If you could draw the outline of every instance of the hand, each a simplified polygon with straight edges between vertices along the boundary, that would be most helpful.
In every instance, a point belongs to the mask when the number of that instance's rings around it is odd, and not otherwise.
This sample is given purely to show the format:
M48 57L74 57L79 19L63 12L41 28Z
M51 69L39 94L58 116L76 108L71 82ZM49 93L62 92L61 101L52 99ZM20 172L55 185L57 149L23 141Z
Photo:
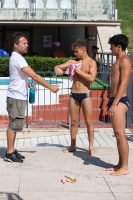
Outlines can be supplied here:
M58 92L59 90L59 86L57 85L51 85L51 86L50 90L54 93Z
M54 70L54 72L57 73L55 74L60 76L64 73L63 72L59 67L55 67Z
M37 88L35 84L34 85L34 91L37 92Z
M32 85L33 84L29 82L28 85L28 86L30 89ZM37 89L37 88L35 84L34 85L34 90L36 93Z
M28 86L30 89L32 85L29 81Z
M115 114L117 109L117 105L115 104L111 104L113 105L109 108L108 112L110 117L113 117Z
M74 72L78 74L80 74L81 70L79 67L75 67Z

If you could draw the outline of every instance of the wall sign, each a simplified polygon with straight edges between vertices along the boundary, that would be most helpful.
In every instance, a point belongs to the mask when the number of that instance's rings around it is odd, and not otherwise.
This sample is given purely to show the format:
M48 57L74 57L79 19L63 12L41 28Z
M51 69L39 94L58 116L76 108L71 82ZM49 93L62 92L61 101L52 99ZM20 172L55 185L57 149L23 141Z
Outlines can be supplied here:
M48 48L52 47L52 36L43 36L43 47Z
M96 35L89 35L88 38L88 40L93 41L97 40L96 39Z

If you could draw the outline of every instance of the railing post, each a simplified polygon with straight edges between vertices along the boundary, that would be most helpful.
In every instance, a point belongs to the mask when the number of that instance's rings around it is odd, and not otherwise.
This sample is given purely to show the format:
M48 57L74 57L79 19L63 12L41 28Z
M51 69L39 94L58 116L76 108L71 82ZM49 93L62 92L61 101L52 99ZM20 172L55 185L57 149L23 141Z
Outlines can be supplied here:
M116 4L116 0L112 0L112 15L111 19L114 19L115 21L115 14Z
M28 128L28 93L27 95L27 100L26 113L26 128Z
M73 19L77 19L77 0L72 0L71 2L72 6L71 13Z
M30 3L30 14L32 17L33 20L36 15L36 0L31 0Z
M131 75L130 81L128 87L128 93L127 91L128 95L128 96L130 104L129 109L128 109L126 117L127 117L126 128L131 128L132 124L132 104L133 98L132 91L133 87L132 89L133 84L132 80L133 82L132 78L133 80L133 75Z

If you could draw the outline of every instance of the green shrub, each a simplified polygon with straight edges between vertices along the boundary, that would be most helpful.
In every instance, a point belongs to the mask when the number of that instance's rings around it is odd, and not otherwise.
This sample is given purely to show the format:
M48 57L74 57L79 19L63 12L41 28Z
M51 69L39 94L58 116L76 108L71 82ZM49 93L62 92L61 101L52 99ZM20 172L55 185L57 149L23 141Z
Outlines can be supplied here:
M8 68L9 64L9 58L0 58L0 77L2 77L6 76L4 77L9 76L9 66Z
M59 58L43 57L31 57L25 56L25 58L29 66L36 72L45 72L54 71L54 66L57 65L64 63L70 59L75 59L71 57L72 58ZM9 75L9 58L0 58L0 77L8 77ZM99 61L96 61L98 70L99 72ZM47 75L49 76L49 72Z
M25 58L28 64L35 72L40 71L53 71L55 65L58 65L63 63L70 59L73 59L71 58L60 58L56 59L58 58L42 57L30 57L26 56ZM0 77L5 77L9 76L9 58L0 58Z

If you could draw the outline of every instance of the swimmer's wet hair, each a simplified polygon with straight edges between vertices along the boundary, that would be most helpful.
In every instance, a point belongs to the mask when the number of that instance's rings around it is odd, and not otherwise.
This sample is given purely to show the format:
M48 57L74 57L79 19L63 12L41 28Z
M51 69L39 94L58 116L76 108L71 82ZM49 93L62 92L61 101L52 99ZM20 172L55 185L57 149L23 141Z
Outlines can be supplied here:
M128 42L128 37L125 35L121 34L117 34L117 35L112 36L114 37L109 38L108 44L109 43L110 44L114 44L116 46L120 45L121 46L123 51L127 48L128 44L129 40Z
M74 48L78 48L76 47L81 48L85 48L87 51L87 42L84 40L78 39L77 41L73 43L71 47L73 51L74 50L76 49Z

